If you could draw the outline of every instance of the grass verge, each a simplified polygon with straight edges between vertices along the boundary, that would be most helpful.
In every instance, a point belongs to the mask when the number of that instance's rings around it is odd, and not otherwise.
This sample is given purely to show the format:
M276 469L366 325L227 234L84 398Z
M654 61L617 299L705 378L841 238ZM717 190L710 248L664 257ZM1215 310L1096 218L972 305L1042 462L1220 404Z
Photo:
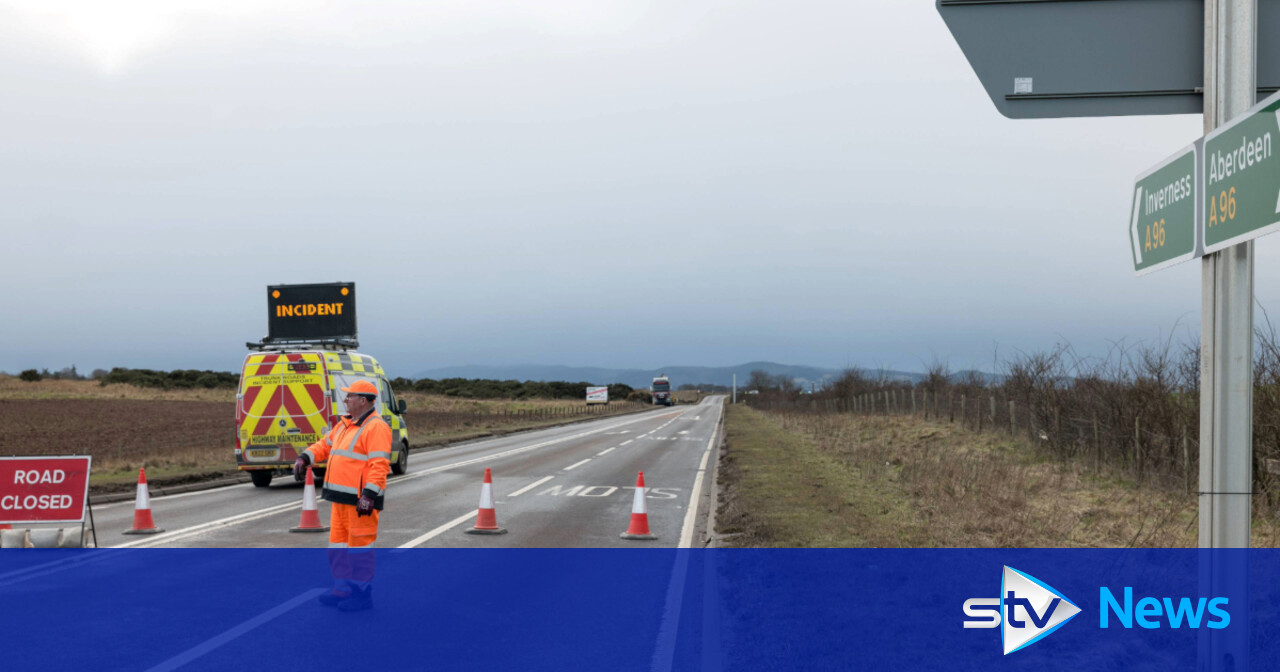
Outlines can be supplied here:
M1139 486L1120 476L1098 477L1081 462L1056 460L1024 439L965 430L955 425L906 416L761 412L740 405L728 407L726 422L727 447L720 466L721 494L716 531L725 536L724 545L746 547L1129 547L1185 547L1196 545L1196 504L1194 495L1155 485ZM1275 546L1276 526L1261 521L1255 525L1254 545Z

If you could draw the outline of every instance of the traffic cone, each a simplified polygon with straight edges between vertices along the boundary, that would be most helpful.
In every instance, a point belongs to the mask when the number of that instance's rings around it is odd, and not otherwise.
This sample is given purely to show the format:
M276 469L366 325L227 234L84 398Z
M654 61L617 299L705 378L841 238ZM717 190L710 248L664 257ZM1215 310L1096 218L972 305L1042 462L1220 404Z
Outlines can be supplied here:
M645 486L643 472L639 472L633 500L633 508L628 530L620 535L620 538L632 540L653 540L658 538L650 532L648 520L645 496Z
M465 531L469 534L505 534L508 530L497 527L492 491L491 469L486 468L481 493L476 522L474 527Z
M149 494L145 474L145 469L140 468L137 489L133 526L131 530L126 530L123 534L155 534L165 531L155 525L149 503Z
M314 480L312 468L308 465L306 476L303 498L303 505L299 525L288 530L293 533L304 532L312 533L329 531L329 527L321 524L316 501Z

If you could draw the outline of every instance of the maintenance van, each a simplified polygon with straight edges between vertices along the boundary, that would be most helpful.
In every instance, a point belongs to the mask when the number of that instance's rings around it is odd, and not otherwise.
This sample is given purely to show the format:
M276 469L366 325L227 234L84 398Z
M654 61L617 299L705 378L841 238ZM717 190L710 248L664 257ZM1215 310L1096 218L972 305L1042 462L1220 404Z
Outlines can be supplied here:
M397 400L383 368L374 357L355 351L354 283L333 283L322 285L280 285L268 287L270 334L257 343L246 343L251 352L244 359L237 396L235 455L238 469L248 472L255 487L266 488L275 476L290 473L297 456L309 446L325 437L331 427L346 413L341 389L363 379L373 384L379 392L374 411L386 421L393 434L391 464L393 474L404 474L407 469L409 443L404 400ZM294 316L306 318L309 323L300 327L287 321Z

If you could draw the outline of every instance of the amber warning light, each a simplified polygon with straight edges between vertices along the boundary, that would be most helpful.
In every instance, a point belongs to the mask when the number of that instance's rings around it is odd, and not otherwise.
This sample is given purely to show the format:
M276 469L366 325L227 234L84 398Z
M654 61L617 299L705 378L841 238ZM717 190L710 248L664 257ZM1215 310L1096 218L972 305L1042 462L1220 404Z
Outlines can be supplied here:
M355 283L325 283L327 284L281 285L268 287L268 341L319 341L356 338L355 295Z

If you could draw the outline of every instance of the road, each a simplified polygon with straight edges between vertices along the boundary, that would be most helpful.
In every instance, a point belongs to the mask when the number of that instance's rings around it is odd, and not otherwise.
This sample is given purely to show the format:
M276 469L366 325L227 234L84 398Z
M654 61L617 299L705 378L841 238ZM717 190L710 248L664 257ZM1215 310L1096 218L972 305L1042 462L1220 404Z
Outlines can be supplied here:
M702 491L709 485L710 451L722 408L722 397L709 397L699 405L660 408L630 416L612 417L411 454L408 474L391 477L376 548L542 548L677 547L690 545L696 516L690 512L696 484ZM266 490L247 484L151 499L153 515L163 534L141 537L121 534L132 525L133 501L94 506L99 545L106 547L176 547L315 548L327 545L327 535L289 533L300 518L302 486L289 479L278 479ZM464 533L474 522L485 467L492 469L498 524L509 532L502 535L473 535ZM629 524L637 472L645 472L650 527L658 540L632 541L618 538ZM329 504L320 502L320 517L327 526Z

